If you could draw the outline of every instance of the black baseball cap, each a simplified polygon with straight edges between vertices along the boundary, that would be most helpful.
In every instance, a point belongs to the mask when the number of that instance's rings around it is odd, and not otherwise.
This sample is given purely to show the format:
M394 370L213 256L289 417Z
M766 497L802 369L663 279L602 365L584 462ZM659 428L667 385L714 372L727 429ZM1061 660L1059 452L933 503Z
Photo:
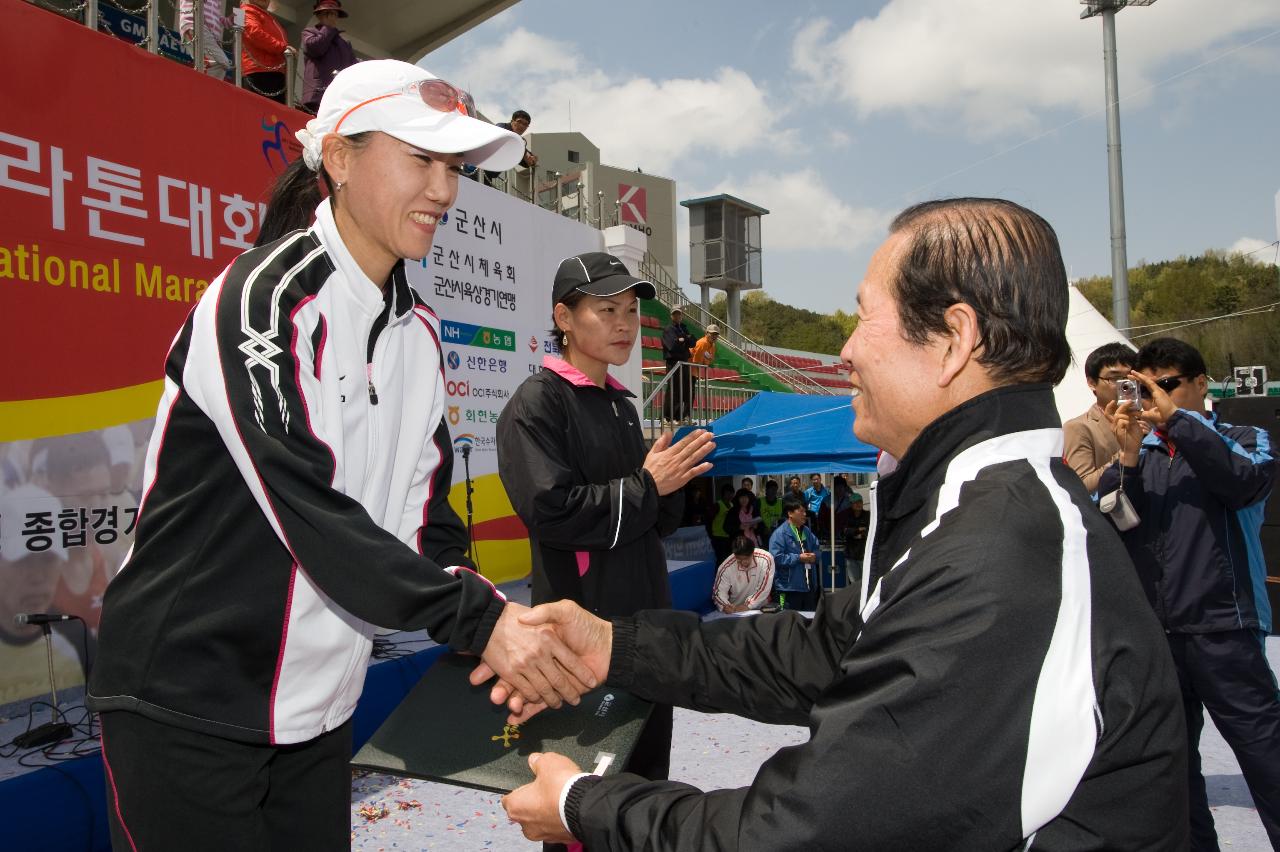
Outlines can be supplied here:
M553 284L553 305L562 301L574 290L597 296L613 296L632 288L636 288L636 295L642 299L651 299L656 297L656 288L651 282L632 276L623 263L614 256L605 252L589 252L564 259L559 265Z

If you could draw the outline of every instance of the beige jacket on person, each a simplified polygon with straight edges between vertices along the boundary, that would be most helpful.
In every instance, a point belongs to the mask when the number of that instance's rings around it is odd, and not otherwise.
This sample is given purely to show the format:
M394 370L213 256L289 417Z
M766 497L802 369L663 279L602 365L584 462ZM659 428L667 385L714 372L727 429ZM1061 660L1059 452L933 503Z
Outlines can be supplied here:
M1102 410L1096 404L1083 414L1064 423L1064 461L1079 475L1088 491L1096 491L1103 471L1118 457L1120 449L1118 443Z

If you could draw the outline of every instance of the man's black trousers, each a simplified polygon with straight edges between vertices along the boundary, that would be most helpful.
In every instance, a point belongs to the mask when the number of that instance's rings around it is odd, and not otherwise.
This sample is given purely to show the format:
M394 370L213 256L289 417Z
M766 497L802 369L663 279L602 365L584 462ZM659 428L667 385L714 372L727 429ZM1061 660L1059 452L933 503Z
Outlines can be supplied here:
M1198 851L1219 849L1201 768L1199 743L1203 722L1202 708L1208 710L1213 722L1236 756L1262 822L1273 847L1280 850L1280 700L1276 680L1268 664L1261 634L1253 629L1201 634L1168 634L1168 640L1179 678L1188 733L1188 764L1192 849Z
M678 367L679 373L673 377L667 386L664 397L663 407L664 419L678 421L691 417L694 389L694 370L687 364L680 366L682 362L668 361L666 366L668 376Z

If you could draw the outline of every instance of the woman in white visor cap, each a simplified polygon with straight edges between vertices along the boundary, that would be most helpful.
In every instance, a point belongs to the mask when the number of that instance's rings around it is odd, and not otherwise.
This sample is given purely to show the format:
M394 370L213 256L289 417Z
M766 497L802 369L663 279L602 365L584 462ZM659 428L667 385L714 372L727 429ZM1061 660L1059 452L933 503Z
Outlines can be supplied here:
M453 449L445 420L439 320L406 280L403 261L427 256L438 224L456 198L462 163L505 171L524 154L521 138L475 117L466 94L414 65L381 59L358 64L339 73L324 94L318 114L298 136L305 156L283 176L272 199L265 242L238 257L209 287L176 336L165 365L164 391L147 457L135 544L105 594L98 657L90 682L90 706L100 713L110 826L115 849L348 849L352 717L362 689L375 626L427 631L436 641L476 655L531 701L573 701L594 683L590 671L554 637L517 623L519 611L471 568L464 526L448 503Z

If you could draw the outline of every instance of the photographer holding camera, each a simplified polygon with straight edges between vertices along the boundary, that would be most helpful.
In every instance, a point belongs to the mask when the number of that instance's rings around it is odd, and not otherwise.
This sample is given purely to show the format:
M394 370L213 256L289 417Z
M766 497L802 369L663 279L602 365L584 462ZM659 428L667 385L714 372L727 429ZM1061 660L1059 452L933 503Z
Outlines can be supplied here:
M1198 752L1204 707L1234 752L1272 845L1280 849L1280 700L1262 641L1272 626L1259 533L1265 505L1276 479L1276 463L1265 431L1254 426L1231 426L1204 408L1208 385L1205 362L1197 349L1175 338L1160 338L1143 345L1130 378L1139 382L1146 409L1110 403L1106 412L1123 447L1119 460L1102 473L1098 492L1106 495L1120 487L1136 515L1127 525L1116 523L1165 634L1178 675L1186 720L1192 850L1216 850L1218 846ZM1144 438L1143 423L1153 428Z

